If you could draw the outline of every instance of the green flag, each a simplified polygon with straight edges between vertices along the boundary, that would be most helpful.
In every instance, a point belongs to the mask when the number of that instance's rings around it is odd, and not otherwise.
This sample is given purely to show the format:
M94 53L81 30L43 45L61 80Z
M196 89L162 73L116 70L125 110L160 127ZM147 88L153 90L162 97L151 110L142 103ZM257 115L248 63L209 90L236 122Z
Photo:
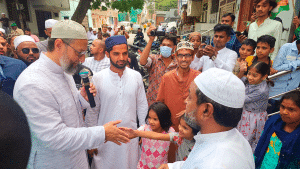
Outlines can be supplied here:
M276 0L278 6L275 8L278 8L277 12L273 12L274 10L271 12L271 17L269 18L274 19L280 12L285 11L289 11L290 7L289 9L289 5L288 0Z

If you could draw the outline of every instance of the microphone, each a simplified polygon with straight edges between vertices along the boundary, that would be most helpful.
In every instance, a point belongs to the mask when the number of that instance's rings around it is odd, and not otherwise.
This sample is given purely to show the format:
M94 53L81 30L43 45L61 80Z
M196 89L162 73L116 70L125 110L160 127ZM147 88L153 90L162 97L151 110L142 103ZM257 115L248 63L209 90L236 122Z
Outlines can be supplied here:
M91 108L92 108L96 106L93 95L91 94L89 90L90 86L89 75L89 70L85 68L83 69L79 72L80 77L82 78L86 93L87 93L88 98Z

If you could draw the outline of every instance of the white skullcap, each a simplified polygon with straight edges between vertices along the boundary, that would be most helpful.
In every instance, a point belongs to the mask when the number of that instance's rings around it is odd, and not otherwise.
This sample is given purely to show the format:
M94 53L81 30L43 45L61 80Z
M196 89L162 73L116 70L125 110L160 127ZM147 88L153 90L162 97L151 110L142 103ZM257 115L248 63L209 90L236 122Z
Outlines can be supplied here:
M245 98L245 86L243 82L236 76L231 72L222 69L216 68L211 68L198 75L194 80L194 81L202 93L206 95L207 97L220 104L231 108L242 108L244 104Z
M49 19L45 21L45 29L50 28L52 28L58 21L54 19Z
M94 28L93 31L97 31L97 28Z
M5 16L5 13L0 13L3 15L4 14Z
M5 34L5 30L2 28L0 28L0 31Z
M58 38L63 39L61 38L74 39L86 39L87 41L87 34L84 27L80 24L74 21L70 20L62 20L64 21L59 21L54 25L52 29L51 38Z
M35 40L30 36L26 35L19 35L21 36L17 36L14 41L14 45L16 50L18 46L23 42L34 42L35 44Z

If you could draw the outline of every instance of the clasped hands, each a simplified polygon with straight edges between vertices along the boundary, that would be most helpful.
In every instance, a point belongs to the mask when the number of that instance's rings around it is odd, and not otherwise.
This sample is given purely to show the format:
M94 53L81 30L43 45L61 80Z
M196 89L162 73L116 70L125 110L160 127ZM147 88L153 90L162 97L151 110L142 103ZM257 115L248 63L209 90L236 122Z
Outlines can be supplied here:
M204 55L206 55L210 57L211 59L213 56L217 56L218 52L216 51L215 47L211 46L212 45L207 45L204 43L202 43L198 49L197 54L196 52L196 57L200 58Z

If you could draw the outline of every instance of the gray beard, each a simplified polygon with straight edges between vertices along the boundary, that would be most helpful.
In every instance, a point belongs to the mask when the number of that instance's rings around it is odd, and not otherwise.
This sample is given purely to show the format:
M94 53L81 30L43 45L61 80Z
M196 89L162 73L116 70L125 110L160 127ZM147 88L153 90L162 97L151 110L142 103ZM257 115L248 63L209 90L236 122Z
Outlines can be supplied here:
M60 64L62 68L67 74L74 75L76 72L78 68L78 67L77 65L74 69L73 64L70 63L70 60L69 60L67 55L65 54L61 57L60 62Z

